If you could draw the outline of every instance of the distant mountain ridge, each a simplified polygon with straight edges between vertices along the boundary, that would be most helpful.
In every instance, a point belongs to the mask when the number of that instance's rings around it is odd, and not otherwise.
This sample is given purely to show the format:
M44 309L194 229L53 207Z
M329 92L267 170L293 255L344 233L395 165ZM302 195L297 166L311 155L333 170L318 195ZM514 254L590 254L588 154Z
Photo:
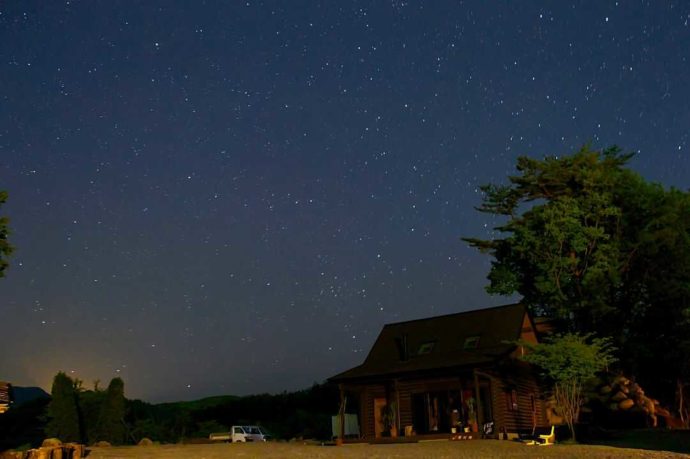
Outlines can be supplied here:
M230 395L220 395L218 396L211 396L196 400L186 401L166 402L153 404L153 405L163 407L173 407L182 408L190 410L197 410L215 407L216 406L241 399L243 397Z

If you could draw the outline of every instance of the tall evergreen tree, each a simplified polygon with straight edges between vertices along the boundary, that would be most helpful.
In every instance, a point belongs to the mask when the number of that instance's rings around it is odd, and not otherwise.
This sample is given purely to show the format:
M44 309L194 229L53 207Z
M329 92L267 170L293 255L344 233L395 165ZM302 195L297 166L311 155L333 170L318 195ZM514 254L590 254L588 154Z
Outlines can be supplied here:
M82 441L78 408L78 396L76 383L63 372L59 372L54 378L51 391L52 400L48 406L48 416L49 420L46 429L47 436L58 438L64 442L78 442Z
M96 384L93 390L83 391L79 393L79 407L83 423L83 427L82 431L87 444L91 444L99 440L99 436L101 432L99 424L100 415L106 395L106 391L99 389Z
M124 383L122 379L118 377L111 380L102 403L98 423L99 436L98 440L104 440L114 444L121 444L125 442L126 438L126 432L124 423L126 402L124 394Z

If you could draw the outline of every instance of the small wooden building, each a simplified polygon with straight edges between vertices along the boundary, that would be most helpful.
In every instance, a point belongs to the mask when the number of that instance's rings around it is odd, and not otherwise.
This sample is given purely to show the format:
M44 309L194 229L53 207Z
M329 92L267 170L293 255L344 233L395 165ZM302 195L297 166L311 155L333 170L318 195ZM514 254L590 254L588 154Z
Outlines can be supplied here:
M6 382L0 381L0 414L8 410L11 402L11 385Z
M346 401L343 412L357 411L362 439L371 440L387 435L450 436L454 432L475 432L495 437L504 432L531 430L533 425L546 425L544 402L533 367L519 359L523 349L514 343L519 339L538 342L534 324L524 305L510 305L385 325L363 364L332 377L330 381L339 384L342 400Z

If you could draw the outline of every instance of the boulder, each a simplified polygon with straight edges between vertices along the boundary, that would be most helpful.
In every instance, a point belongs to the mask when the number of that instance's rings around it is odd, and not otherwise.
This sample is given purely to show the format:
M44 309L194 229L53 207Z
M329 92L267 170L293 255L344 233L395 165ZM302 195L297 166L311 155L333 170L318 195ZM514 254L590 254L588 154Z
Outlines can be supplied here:
M151 439L144 437L138 442L138 446L152 446L154 443Z
M105 441L98 441L92 446L101 447L108 447L112 446L109 442Z

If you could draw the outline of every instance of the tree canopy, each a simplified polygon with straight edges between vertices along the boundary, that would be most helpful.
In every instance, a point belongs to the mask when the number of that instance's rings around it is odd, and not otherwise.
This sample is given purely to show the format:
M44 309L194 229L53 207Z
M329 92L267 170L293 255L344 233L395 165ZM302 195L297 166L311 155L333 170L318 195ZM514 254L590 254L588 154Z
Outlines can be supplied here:
M546 338L544 342L537 344L521 340L520 345L524 346L528 351L522 358L526 361L536 365L541 368L544 376L554 382L559 383L572 381L581 384L595 377L597 373L604 370L611 364L617 360L613 354L616 349L611 346L609 338L594 338L591 334L583 335L570 333Z
M13 247L9 243L8 239L9 231L8 227L9 219L0 215L0 278L4 276L4 272L8 265L7 258L13 251ZM6 191L0 191L0 208L6 201L8 196Z
M495 228L498 236L486 239L464 238L470 245L493 257L487 290L493 294L520 294L533 313L561 319L573 330L613 337L626 367L650 381L671 387L677 378L690 378L690 369L687 364L678 365L678 358L690 349L690 198L689 193L648 182L626 166L633 156L614 147L598 151L585 147L571 155L550 157L540 160L521 156L517 162L517 174L508 178L508 185L483 185L484 199L478 210L498 217L503 222Z

